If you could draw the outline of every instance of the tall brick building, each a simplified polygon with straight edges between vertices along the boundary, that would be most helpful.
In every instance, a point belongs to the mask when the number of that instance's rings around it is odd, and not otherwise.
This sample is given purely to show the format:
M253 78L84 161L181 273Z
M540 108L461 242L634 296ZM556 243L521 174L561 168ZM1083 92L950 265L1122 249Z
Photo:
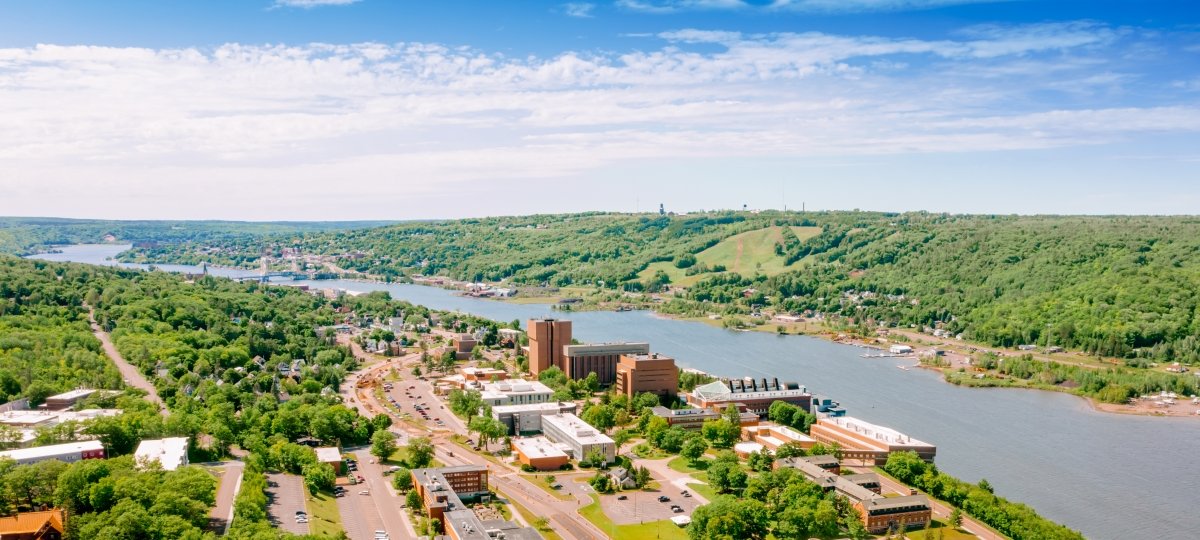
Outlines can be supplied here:
M571 344L571 321L567 320L544 319L540 320L532 319L527 322L528 346L529 353L528 360L530 372L535 376L553 366L563 367L564 346Z

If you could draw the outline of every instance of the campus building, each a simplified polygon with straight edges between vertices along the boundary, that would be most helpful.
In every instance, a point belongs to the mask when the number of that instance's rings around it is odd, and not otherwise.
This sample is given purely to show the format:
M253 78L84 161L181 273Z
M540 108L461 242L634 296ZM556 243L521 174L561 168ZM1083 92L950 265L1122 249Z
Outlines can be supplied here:
M60 394L47 397L44 402L39 408L50 410L63 410L71 408L77 403L96 393L96 389L78 389Z
M717 411L723 410L729 405L735 405L740 410L752 412L763 418L767 416L770 405L776 401L783 401L802 408L807 411L811 409L812 396L803 385L789 382L781 383L776 379L764 379L759 380L747 378L724 381L716 381L697 387L685 397L693 407L706 408Z
M656 353L642 354L622 355L616 367L616 376L615 387L617 392L632 398L638 394L646 392L669 398L674 398L678 390L678 371L673 358Z
M671 409L661 406L657 406L650 409L653 415L666 419L669 426L673 427L677 426L687 430L697 430L701 429L705 421L721 419L721 414L716 411L709 409L690 408L688 409Z
M573 402L563 402L551 401L544 403L513 405L492 407L492 417L507 426L507 435L527 435L540 433L542 429L542 417L564 413L575 414L578 406Z
M571 321L567 320L544 319L540 320L532 319L527 322L528 346L528 362L530 372L535 376L553 366L562 367L564 346L571 344Z
M64 515L61 508L41 511L22 512L10 516L0 517L0 540L61 540L65 534Z
M343 460L341 453L338 447L314 447L318 462L330 465L338 476L342 474Z
M527 381L519 379L512 379L493 382L481 383L475 383L474 387L480 389L481 398L486 405L494 407L512 405L524 405L550 402L554 392L546 385L537 381Z
M153 462L158 462L163 470L172 471L189 464L187 453L189 439L186 436L153 440L144 440L139 443L134 455L135 462L143 466Z
M607 463L614 461L616 454L616 446L613 440L583 421L573 414L556 414L542 418L543 432L547 438L556 443L561 444L568 453L577 460L585 459L594 452L601 454Z
M880 534L892 530L901 530L924 527L932 517L928 498L921 494L886 497L881 494L881 486L878 476L874 473L839 475L840 466L832 456L812 456L782 459L776 462L775 468L788 467L797 469L808 479L828 491L834 491L850 500L853 506L858 510L866 529L873 534ZM834 466L829 466L830 459L834 462Z
M767 450L774 451L786 444L794 444L806 450L811 449L817 441L807 435L790 427L771 424L758 425L746 426L742 428L742 439L746 441L760 444Z
M840 446L843 458L868 462L881 466L886 463L889 454L893 452L908 451L916 452L922 459L932 462L936 454L936 446L913 438L887 427L879 426L853 417L845 416L820 419L810 427L810 435L818 442L829 445L835 443Z
M512 540L532 540L542 538L534 529L520 526L505 520L481 520L463 501L486 502L489 497L488 470L486 466L465 465L452 467L411 470L414 490L420 497L427 516L438 520L444 535L453 540L487 540L501 538Z
M531 437L512 440L512 447L519 463L541 471L558 470L569 462L569 456L562 449L545 437Z
M617 365L622 355L630 355L647 354L651 351L648 343L606 343L602 344L587 344L565 345L563 355L563 363L560 367L571 380L578 380L586 378L590 373L595 373L601 385L610 385L616 381Z
M4 451L0 451L0 458L6 458L11 459L19 465L36 463L42 461L55 459L67 463L71 463L85 459L105 459L105 451L100 441L91 440L69 443Z

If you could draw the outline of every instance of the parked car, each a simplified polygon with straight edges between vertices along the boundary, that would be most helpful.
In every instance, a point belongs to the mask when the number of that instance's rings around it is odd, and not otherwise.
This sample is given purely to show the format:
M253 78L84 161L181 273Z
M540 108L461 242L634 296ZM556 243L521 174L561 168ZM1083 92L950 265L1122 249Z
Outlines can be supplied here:
M370 491L368 490L362 490L357 493L360 495L370 495Z
M625 495L620 495L616 498L619 500L626 500L629 498Z
M664 495L660 495L658 498L659 503L660 502L669 502L670 498L669 497Z

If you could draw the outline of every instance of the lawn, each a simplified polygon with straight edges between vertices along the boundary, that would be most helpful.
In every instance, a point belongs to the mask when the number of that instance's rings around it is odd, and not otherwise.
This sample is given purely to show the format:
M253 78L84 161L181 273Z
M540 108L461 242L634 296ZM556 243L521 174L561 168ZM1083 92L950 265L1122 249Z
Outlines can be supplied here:
M668 540L686 540L688 536L685 529L678 526L669 520L663 520L639 524L615 525L604 512L596 495L592 495L593 503L580 509L579 514L586 518L603 531L607 532L611 538L618 540L656 538Z
M697 261L711 266L722 265L729 271L748 276L760 273L769 277L792 268L784 264L784 258L775 254L775 246L781 238L782 227L774 226L742 233L725 239L715 245L696 254ZM684 269L676 268L673 262L662 261L651 264L639 274L639 278L646 279L651 277L659 270L664 271L671 279L672 284L687 287L706 277L705 273L687 276ZM792 230L800 240L806 240L820 234L821 227L805 227L793 226Z
M934 520L930 530L927 532L922 530L912 531L907 533L907 537L913 540L969 540L976 539L977 537L960 529L955 529L945 522L940 520Z
M306 506L309 517L310 535L319 536L341 537L343 531L340 515L337 506L335 497L326 493L318 493L314 496L306 496Z
M706 470L710 461L701 459L694 467L687 458L681 456L670 460L668 463L669 468L676 471L689 474Z
M518 473L527 480L552 496L560 500L569 501L575 499L571 495L560 490L553 489L546 481L546 475L535 475L527 473ZM561 484L565 482L574 480L571 476L565 476L557 475L556 482Z

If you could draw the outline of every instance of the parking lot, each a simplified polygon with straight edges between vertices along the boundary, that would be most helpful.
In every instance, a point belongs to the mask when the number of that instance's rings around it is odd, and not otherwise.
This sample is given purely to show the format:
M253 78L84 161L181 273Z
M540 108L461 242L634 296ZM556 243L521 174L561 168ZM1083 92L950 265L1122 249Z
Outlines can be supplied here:
M665 492L649 491L627 491L614 494L604 495L600 497L602 509L615 524L633 524L645 522L658 521L682 515L690 516L692 512L699 504L694 497L683 497L676 491ZM676 513L671 510L671 505L678 505L684 510L680 513ZM659 495L664 495L670 498L670 502L658 502ZM620 501L621 495L627 498Z
M309 527L307 523L298 523L296 517L296 511L306 511L305 500L305 494L302 477L294 475L272 473L267 475L268 486L267 490L268 502L267 510L269 521L281 529L296 534L308 534Z

